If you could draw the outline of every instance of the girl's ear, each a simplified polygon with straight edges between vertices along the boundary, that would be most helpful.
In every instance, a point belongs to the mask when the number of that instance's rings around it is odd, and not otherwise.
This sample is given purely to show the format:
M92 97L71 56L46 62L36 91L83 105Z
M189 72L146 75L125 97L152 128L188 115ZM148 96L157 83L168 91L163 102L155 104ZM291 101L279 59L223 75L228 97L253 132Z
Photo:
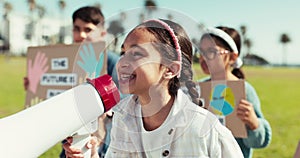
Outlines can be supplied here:
M230 53L230 55L229 64L232 65L234 64L238 57L238 54L234 53Z
M170 79L176 76L180 73L179 70L180 70L180 66L181 66L179 61L174 61L169 65L168 65L165 71L163 76L165 77L163 78Z

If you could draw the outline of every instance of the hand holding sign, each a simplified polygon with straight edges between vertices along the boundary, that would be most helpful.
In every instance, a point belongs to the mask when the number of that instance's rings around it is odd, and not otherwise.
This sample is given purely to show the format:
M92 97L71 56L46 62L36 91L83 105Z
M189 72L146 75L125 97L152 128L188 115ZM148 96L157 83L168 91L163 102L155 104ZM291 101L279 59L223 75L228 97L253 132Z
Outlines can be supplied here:
M238 117L252 130L254 130L258 128L259 127L259 123L258 119L256 115L252 104L246 100L242 99L239 103L239 104L237 108L237 117Z
M82 49L79 54L82 59L82 61L77 61L77 63L86 73L87 71L88 77L93 78L91 77L96 77L100 76L100 73L103 67L104 61L104 53L100 53L99 58L99 62L96 58L95 52L93 47L92 44L87 44L82 46L83 51ZM94 75L96 76L93 76Z
M31 59L28 60L28 75L29 85L28 89L33 93L35 94L41 77L48 69L49 67L47 65L48 58L46 57L44 53L38 52L35 58L33 64Z

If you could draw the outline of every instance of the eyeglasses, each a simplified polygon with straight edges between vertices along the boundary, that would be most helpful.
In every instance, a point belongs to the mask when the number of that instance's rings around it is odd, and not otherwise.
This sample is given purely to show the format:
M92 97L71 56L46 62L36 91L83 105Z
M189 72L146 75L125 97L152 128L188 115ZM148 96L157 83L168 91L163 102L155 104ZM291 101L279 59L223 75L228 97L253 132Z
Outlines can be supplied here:
M210 49L209 49L205 51L204 51L200 49L200 55L202 55L209 60L211 60L215 58L217 54L226 54L231 52L227 50Z

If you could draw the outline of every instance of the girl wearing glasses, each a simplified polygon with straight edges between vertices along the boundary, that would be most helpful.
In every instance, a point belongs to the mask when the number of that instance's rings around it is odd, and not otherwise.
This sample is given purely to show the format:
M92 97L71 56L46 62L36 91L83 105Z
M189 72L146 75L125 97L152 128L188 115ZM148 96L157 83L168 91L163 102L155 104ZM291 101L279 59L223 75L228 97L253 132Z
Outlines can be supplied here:
M239 57L241 45L241 41L239 33L235 29L227 27L218 27L214 28L208 28L206 33L201 37L199 46L201 54L199 61L202 69L204 73L209 74L211 80L234 80L245 79L245 76L241 70L242 62ZM245 81L246 100L241 100L237 106L237 117L241 119L245 123L247 131L248 137L246 138L236 138L237 141L242 150L243 154L245 158L252 158L252 148L263 148L270 144L271 138L271 128L267 120L265 119L261 110L259 98L254 88L249 82Z

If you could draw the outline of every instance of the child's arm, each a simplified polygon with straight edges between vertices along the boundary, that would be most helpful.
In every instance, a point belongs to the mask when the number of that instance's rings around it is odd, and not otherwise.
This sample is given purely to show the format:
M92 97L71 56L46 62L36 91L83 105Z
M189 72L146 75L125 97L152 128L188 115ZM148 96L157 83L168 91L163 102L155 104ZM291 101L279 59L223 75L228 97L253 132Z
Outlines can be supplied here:
M248 128L248 138L243 139L244 144L248 147L253 148L261 148L266 147L269 143L270 145L272 134L271 127L268 121L265 119L261 110L259 97L258 96L254 88L248 83L246 83L246 99L251 103L252 103L254 110L258 120L258 128L252 130Z

